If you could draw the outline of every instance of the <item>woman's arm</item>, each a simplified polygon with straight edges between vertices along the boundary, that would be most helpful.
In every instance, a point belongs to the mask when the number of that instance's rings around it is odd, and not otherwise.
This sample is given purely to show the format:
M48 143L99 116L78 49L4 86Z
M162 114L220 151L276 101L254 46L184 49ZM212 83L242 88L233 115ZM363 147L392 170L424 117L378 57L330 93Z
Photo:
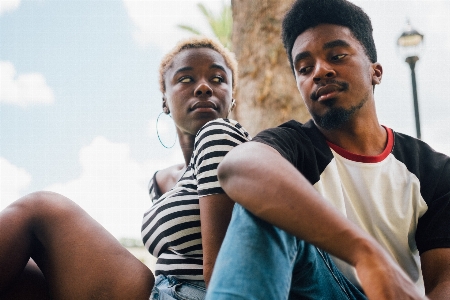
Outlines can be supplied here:
M203 274L206 285L208 286L219 250L225 236L226 231L231 218L231 215L234 203L226 194L216 194L203 197L199 199L200 207L201 231L202 236L203 258Z
M248 141L248 134L237 122L232 120L217 119L209 122L200 130L196 138L196 148L194 151L194 167L198 183L201 227L203 254L203 273L206 285L208 285L219 250L224 238L231 216L234 203L224 192L220 186L217 176L217 167L227 153L236 146L247 141Z

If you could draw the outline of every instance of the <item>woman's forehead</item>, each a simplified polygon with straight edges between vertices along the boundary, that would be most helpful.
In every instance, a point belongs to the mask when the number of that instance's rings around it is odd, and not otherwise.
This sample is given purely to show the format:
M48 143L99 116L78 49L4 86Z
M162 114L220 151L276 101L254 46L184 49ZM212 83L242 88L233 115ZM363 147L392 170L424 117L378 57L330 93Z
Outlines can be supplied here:
M187 48L189 49L184 49L174 56L171 65L169 69L176 69L180 67L187 66L195 67L201 64L211 65L214 64L220 65L228 71L230 71L230 69L226 64L225 60L221 54L214 50L209 48Z

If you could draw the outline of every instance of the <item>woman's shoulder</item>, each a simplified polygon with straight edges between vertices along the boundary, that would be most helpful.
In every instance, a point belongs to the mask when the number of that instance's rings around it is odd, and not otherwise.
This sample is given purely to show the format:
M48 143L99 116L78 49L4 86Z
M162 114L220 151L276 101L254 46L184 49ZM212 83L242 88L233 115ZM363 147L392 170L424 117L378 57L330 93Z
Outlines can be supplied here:
M238 135L242 136L245 140L250 140L251 138L247 131L246 131L244 127L235 120L231 119L217 118L219 119L212 120L206 123L198 132L196 138L197 141L207 136L218 135L218 138L222 138L227 135Z
M160 192L161 195L165 193L175 186L184 171L185 164L181 162L181 164L174 165L164 169L158 171L153 178L153 185L157 187Z

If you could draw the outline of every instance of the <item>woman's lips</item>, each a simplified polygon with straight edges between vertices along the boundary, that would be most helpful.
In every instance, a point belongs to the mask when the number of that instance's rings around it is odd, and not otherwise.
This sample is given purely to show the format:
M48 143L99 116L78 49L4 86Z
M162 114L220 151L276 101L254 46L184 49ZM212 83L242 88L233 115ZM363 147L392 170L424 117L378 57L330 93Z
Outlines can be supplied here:
M211 101L199 101L195 103L194 104L191 108L191 111L197 110L202 111L210 111L211 109L216 110L217 108L217 106Z

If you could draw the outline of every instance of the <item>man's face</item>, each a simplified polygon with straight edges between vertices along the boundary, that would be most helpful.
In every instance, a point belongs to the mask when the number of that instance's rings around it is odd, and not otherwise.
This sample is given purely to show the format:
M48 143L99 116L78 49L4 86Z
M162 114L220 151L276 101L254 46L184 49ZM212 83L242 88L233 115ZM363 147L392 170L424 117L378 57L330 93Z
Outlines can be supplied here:
M373 102L373 85L378 84L381 79L382 69L378 63L371 63L359 41L354 38L350 30L346 27L329 24L322 24L307 30L297 37L292 49L293 62L297 86L309 111L317 125L327 130L339 128L351 119L365 111L369 100Z

